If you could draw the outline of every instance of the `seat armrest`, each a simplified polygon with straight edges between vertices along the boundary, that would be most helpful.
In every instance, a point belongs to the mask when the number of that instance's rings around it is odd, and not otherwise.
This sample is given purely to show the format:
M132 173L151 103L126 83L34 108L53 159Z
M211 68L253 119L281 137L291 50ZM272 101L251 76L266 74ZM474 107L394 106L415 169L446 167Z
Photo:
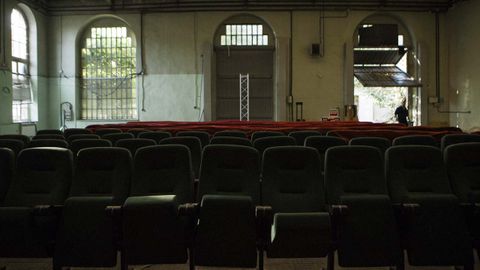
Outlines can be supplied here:
M329 207L329 211L330 215L335 216L343 216L347 214L348 212L348 206L346 205L330 205Z
M113 218L119 218L121 216L122 210L122 206L107 206L105 209L106 214L110 217Z
M257 220L260 220L267 224L271 225L273 222L273 211L271 206L256 206L255 211L255 213Z
M255 211L256 220L257 228L257 232L259 237L258 241L258 245L260 250L265 250L268 245L269 245L271 241L271 237L270 235L271 231L271 227L273 223L273 211L271 206L256 206Z
M59 216L63 208L63 205L37 205L33 207L33 214L36 216L47 216L52 215Z
M193 218L197 218L199 213L199 210L200 208L198 203L186 203L178 206L178 215L180 216L184 216Z

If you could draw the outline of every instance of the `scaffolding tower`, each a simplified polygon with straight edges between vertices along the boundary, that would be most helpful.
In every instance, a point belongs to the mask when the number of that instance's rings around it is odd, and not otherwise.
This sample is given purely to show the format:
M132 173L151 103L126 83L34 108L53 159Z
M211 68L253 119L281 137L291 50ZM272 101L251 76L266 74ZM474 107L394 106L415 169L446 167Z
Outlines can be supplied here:
M249 121L249 74L239 74L239 80L240 100L240 121Z

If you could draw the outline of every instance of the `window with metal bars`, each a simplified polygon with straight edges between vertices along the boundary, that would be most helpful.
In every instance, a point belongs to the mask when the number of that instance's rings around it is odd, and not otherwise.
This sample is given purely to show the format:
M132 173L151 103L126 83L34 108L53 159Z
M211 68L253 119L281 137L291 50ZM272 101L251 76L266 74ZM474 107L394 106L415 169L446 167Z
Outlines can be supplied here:
M121 26L101 26L97 24L91 27L85 32L81 52L81 119L90 120L129 120L137 118L136 62L136 51L134 39L127 27Z
M13 89L12 94L13 98L12 107L12 118L13 122L27 122L31 121L31 112L32 96L31 91L29 70L30 62L28 51L29 46L28 33L29 35L26 17L20 9L14 8L11 14L11 30L12 64L12 79Z
M223 46L268 46L268 35L264 33L263 29L263 25L259 24L226 24L225 27L225 33L220 36L220 45Z

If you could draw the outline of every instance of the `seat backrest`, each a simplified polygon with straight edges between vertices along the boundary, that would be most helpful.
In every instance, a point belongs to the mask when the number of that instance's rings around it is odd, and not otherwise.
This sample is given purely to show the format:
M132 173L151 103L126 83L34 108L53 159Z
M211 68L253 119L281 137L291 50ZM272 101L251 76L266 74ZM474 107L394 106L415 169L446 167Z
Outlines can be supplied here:
M447 134L442 137L441 142L441 147L442 151L447 147L450 145L455 144L461 143L476 142L480 142L480 135L476 134Z
M291 146L296 145L296 142L294 138L289 136L275 136L271 137L265 137L257 139L253 142L254 147L259 151L261 158L263 155L264 151L268 148L278 146Z
M196 137L190 136L177 136L179 137L174 137L166 138L160 141L159 143L160 145L171 144L178 144L187 146L189 148L192 162L192 166L194 174L194 175L197 179L199 175L201 159L202 155L202 151L200 139Z
M171 137L171 133L170 132L158 131L147 131L139 134L138 133L138 138L142 138L155 140L157 144L163 139Z
M69 143L70 145L74 140L85 139L100 139L100 136L95 134L73 134L68 137L67 140Z
M297 145L303 146L305 142L305 139L310 136L320 136L322 135L321 132L312 130L306 130L302 131L294 131L289 133L288 136L290 136L294 138L296 142Z
M78 139L71 142L70 147L71 150L74 155L75 159L79 151L86 148L99 147L111 147L112 145L110 141L102 139Z
M355 137L357 138L353 138L349 141L349 145L361 145L372 146L378 148L381 152L382 156L383 156L385 152L391 145L392 144L390 140L386 138L382 137Z
M35 139L37 140L32 140L27 146L27 148L40 147L53 147L68 148L68 144L65 140L57 139Z
M138 138L134 138L132 139L121 139L117 141L115 146L124 148L130 151L132 157L135 157L135 154L138 149L142 147L156 145L156 141L149 139Z
M209 144L210 142L210 135L208 132L204 131L197 131L191 130L193 131L180 131L176 133L176 136L193 136L199 138L201 142L202 148Z
M259 154L257 150L251 147L235 145L207 145L203 151L199 181L198 202L205 194L218 195L241 195L250 196L254 204L260 204L260 183Z
M459 199L461 203L480 203L480 142L469 142L467 143L458 143L447 146L444 151L444 161L446 165L448 174L453 192Z
M7 134L3 135L0 135L0 139L11 139L23 141L24 145L28 145L29 141L30 143L30 138L28 136L19 134Z
M112 203L116 205L122 204L127 197L129 193L132 171L132 158L130 152L124 148L112 147L98 147L96 148L87 148L79 151L76 161L75 172L70 193L70 196L76 197L91 196L105 196L112 197Z
M429 193L436 194L451 194L451 190L445 167L443 163L442 156L440 149L432 146L412 145L402 145L400 146L392 146L386 152L385 158L387 183L391 198L393 203L402 203L409 195Z
M392 145L396 146L399 145L422 145L438 147L438 144L434 137L429 135L405 135L407 136L402 136L398 137L393 140Z
M69 128L64 130L64 135L67 140L70 136L74 135L87 134L92 134L92 131L88 129L82 128Z
M98 128L100 129L96 129L94 133L102 137L105 135L110 134L122 133L122 130L118 128Z
M111 133L103 135L100 137L103 139L109 140L112 144L113 145L115 145L118 140L125 139L129 139L134 138L133 134L129 133Z
M138 138L138 135L141 133L149 131L149 130L142 128L132 128L127 131L127 133L130 133L134 135L134 138Z
M16 157L18 154L25 146L24 142L20 140L12 139L0 139L0 147L4 148L8 148L12 150L14 153Z
M262 165L262 204L272 206L274 213L283 212L287 213L300 212L314 212L325 211L324 184L318 165L319 161L318 153L314 148L298 146L279 146L266 149L264 153Z
M256 131L252 133L251 137L251 141L252 143L257 139L267 137L281 136L285 136L286 135L282 132L278 131Z
M32 140L45 139L50 139L65 140L65 137L63 135L59 134L38 134L33 137L32 136Z
M42 130L38 130L36 133L36 135L62 135L63 137L63 132L61 130L55 129L44 129Z
M347 141L344 139L339 137L329 136L310 136L305 139L305 146L311 147L317 149L317 150L319 154L320 169L323 173L324 170L324 166L325 154L327 150L328 149L332 147L337 146L347 145Z
M219 131L215 133L213 137L221 136L226 137L224 136L233 137L247 138L247 136L245 132L244 131L236 130L222 130L224 131Z
M7 148L1 148L0 146L0 204L2 204L4 200L9 187L13 177L14 168L15 154L11 149Z
M11 184L4 202L4 206L18 206L53 205L62 205L67 197L69 190L72 177L73 164L71 151L67 149L59 148L42 147L38 148L25 149L20 152L17 159L15 171L15 176Z
M134 171L132 181L131 196L162 195L176 195L176 201L180 204L194 201L193 188L193 174L189 147L183 145L179 145L173 144L171 145L159 145L143 147L137 151L134 161Z
M327 203L331 205L342 203L342 196L346 195L365 194L388 194L387 188L385 180L383 159L379 149L371 146L337 146L327 149L325 159L325 182Z
M246 138L237 137L227 136L216 136L211 139L210 144L226 144L235 145L252 146L251 141Z

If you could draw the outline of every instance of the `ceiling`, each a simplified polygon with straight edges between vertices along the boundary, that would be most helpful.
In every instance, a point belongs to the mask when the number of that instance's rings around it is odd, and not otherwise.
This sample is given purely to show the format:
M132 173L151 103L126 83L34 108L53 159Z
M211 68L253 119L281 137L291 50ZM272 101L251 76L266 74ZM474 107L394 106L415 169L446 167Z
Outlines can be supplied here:
M468 0L312 0L308 1L294 0L285 0L281 1L267 0L22 0L32 6L47 13L95 12L116 11L126 12L173 11L204 11L227 10L323 10L374 10L397 11L445 11L458 2Z

